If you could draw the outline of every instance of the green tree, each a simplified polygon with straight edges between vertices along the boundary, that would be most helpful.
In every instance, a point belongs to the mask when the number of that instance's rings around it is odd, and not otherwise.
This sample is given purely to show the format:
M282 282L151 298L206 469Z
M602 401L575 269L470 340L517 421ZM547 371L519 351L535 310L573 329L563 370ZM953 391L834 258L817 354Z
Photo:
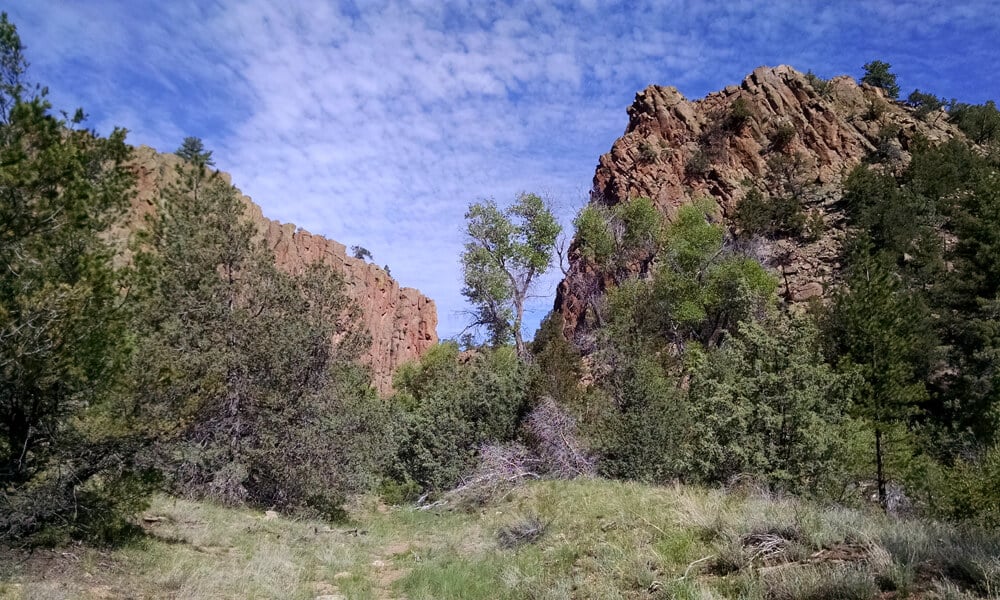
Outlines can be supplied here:
M130 154L123 130L117 129L107 139L77 127L84 116L80 110L70 123L52 116L43 92L27 98L22 78L26 65L15 26L0 15L0 234L0 387L0 538L22 537L53 527L70 533L100 535L106 525L114 528L123 514L116 508L115 494L123 505L128 501L121 486L133 474L131 435L124 426L130 415L117 413L116 388L128 348L120 307L123 303L120 273L112 268L113 250L105 236L127 204L132 178L125 166Z
M402 366L394 379L395 395L392 403L399 408L400 440L396 466L393 474L397 480L414 482L423 490L442 491L452 488L472 469L482 445L510 441L515 438L520 420L526 410L532 370L508 347L472 351L473 355L460 360L458 344L447 342L430 349L419 361Z
M635 269L644 273L662 240L663 228L662 218L649 198L638 197L610 207L600 203L591 203L581 210L574 221L576 231L575 238L578 250L583 257L619 282L634 274Z
M366 373L356 362L367 341L357 328L354 307L345 294L342 280L326 266L315 263L296 276L278 270L267 246L258 239L254 224L244 216L245 206L238 191L217 176L206 174L199 161L190 161L178 170L177 183L166 190L137 260L143 285L139 291L140 309L134 321L141 343L133 368L136 400L159 408L174 424L158 437L175 440L161 445L156 463L165 467L177 491L233 503L244 502L293 510L309 508L334 517L345 493L365 489L391 452L386 405L373 396Z
M845 435L850 380L829 366L821 352L820 332L811 319L776 313L767 319L741 323L737 334L731 337L720 347L694 361L688 397L691 473L698 479L714 482L725 482L738 475L749 475L787 491L818 494L833 492L847 481Z
M715 345L741 321L748 319L774 302L777 282L755 259L740 254L727 246L723 226L709 222L708 206L688 205L680 209L676 220L667 231L665 245L658 257L658 265L652 283L652 297L641 320L656 327L660 335L680 347L687 341L697 341L707 345Z
M1000 113L994 101L991 100L982 105L975 105L953 102L950 113L950 120L956 124L972 141L978 144L988 144L1000 141Z
M514 204L503 211L491 200L471 205L466 214L466 232L467 240L462 257L464 280L463 294L474 308L472 327L485 327L494 346L508 342L513 337L518 355L524 357L527 351L522 332L525 303L538 277L545 273L550 265L557 237L561 229L551 211L539 196L525 193L520 195Z
M353 257L360 260L373 260L373 256L369 250L359 245L351 246L351 252Z
M906 425L917 413L928 396L925 381L935 342L928 332L926 311L916 296L904 289L898 277L872 252L870 244L860 243L853 251L845 284L836 294L830 324L843 371L854 374L859 380L855 388L853 413L870 423L874 431L874 454L879 501L885 508L887 500L886 484L888 480L884 434L897 425Z
M894 99L898 98L900 90L896 80L896 75L890 72L891 64L881 61L875 60L864 65L864 69L865 73L860 82L881 88L885 91L889 98Z

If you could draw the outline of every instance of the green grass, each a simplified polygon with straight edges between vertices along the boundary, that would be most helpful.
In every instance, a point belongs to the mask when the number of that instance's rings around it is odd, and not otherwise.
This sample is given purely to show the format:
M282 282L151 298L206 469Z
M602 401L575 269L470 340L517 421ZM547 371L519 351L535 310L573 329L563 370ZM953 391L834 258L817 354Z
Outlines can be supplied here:
M996 598L1000 585L1000 537L997 533L912 521L894 521L878 514L818 506L788 498L775 498L750 490L726 492L689 487L656 487L600 480L536 482L516 490L508 499L470 513L442 507L424 511L408 507L387 508L370 499L351 507L349 525L268 517L259 512L159 497L144 515L147 538L113 551L77 546L55 551L0 555L0 598L224 598L476 599L793 598L904 598ZM541 527L513 544L509 533Z

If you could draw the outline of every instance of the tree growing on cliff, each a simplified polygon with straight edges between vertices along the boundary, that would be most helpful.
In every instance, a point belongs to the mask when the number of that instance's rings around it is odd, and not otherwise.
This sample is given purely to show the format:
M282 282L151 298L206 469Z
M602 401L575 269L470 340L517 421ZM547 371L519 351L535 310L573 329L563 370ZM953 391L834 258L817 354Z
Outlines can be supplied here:
M526 301L536 281L550 266L557 237L561 228L551 211L542 198L534 194L522 193L512 206L502 211L493 200L472 204L466 214L466 232L467 240L462 257L464 280L463 294L474 307L472 328L486 327L492 345L497 346L508 342L513 337L518 355L522 357L526 356L527 350L521 331Z
M891 65L886 62L875 60L864 65L864 69L865 73L861 80L862 83L868 84L883 89L889 98L894 99L898 98L900 90L896 80L896 75L890 72Z

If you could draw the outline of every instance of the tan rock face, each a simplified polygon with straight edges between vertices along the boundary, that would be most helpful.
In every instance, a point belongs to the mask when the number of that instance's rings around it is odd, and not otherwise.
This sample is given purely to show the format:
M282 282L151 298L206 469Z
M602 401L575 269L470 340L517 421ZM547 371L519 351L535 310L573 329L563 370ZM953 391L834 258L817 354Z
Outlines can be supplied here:
M862 161L874 155L883 156L886 164L903 165L909 160L909 147L919 135L933 143L963 135L939 113L921 121L904 105L887 99L881 89L859 84L846 75L820 83L787 66L757 68L741 83L695 101L686 100L674 87L651 86L638 93L628 112L629 122L625 133L599 161L594 178L591 201L612 205L637 197L648 197L671 220L679 207L700 198L712 201L722 222L733 228L732 216L743 197L754 187L773 196L786 194L791 187L802 193L804 211L817 222L818 235L809 242L799 239L760 239L759 254L780 280L782 298L793 304L824 296L839 271L839 256L847 233L841 198L842 179ZM571 248L569 272L558 288L555 309L563 312L567 334L579 341L579 336L593 328L586 311L595 294L600 295L608 284ZM744 119L732 118L742 112Z
M265 217L260 208L248 196L242 196L247 205L246 214L256 225L262 237L273 250L278 267L295 272L318 260L330 266L343 276L347 293L359 306L364 327L370 334L373 343L365 359L372 368L374 385L379 392L385 394L391 392L392 374L399 365L418 358L430 347L437 343L437 316L435 303L415 289L402 287L380 267L347 255L345 245L298 228L292 224L283 224ZM174 155L160 154L147 146L136 149L134 162L137 179L136 194L133 200L129 228L138 227L145 215L155 212L161 189L175 178L174 166L181 160ZM229 181L229 174L223 175Z

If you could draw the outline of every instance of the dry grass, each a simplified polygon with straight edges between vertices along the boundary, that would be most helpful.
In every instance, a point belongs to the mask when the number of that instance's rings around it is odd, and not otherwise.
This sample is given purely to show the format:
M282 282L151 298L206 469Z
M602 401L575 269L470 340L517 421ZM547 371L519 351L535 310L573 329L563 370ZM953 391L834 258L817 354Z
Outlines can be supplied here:
M824 508L751 490L728 492L687 487L658 487L592 480L535 482L518 487L502 501L489 504L472 513L440 507L430 510L387 508L369 500L350 508L351 525L331 525L158 497L143 522L149 537L131 546L109 552L78 546L56 552L0 556L0 598L340 598L363 599L644 598L996 598L1000 577L1000 541L998 534L910 521L898 521L839 508ZM504 543L513 533L517 543Z

